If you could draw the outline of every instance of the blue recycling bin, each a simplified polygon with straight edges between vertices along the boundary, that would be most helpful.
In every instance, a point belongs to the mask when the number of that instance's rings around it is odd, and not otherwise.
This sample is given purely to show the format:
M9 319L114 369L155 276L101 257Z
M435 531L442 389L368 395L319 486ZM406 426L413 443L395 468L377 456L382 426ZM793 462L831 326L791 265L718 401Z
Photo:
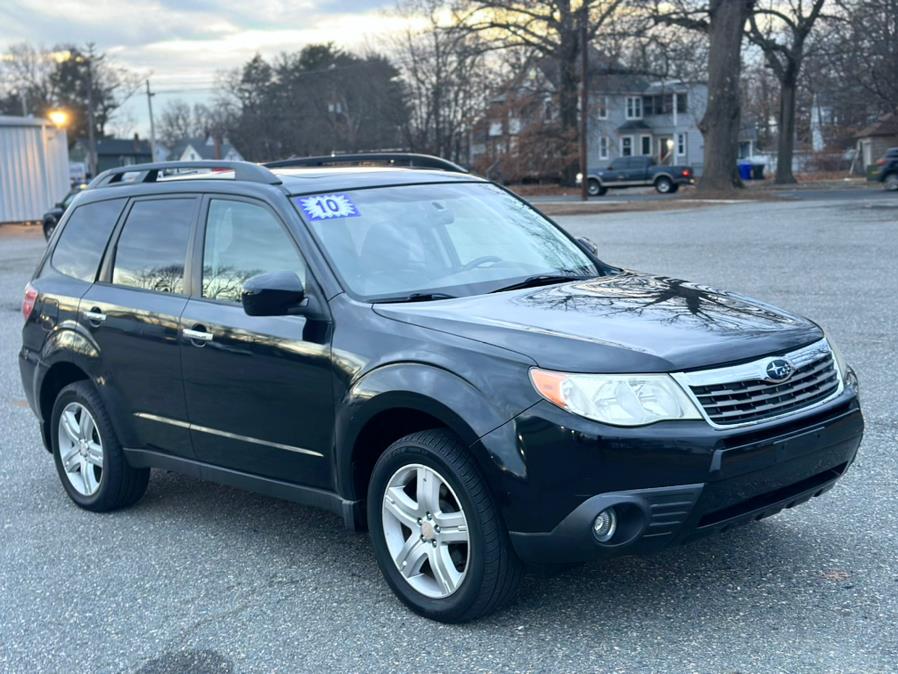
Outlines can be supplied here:
M747 162L740 162L738 165L738 170L740 179L744 181L752 180L752 164Z

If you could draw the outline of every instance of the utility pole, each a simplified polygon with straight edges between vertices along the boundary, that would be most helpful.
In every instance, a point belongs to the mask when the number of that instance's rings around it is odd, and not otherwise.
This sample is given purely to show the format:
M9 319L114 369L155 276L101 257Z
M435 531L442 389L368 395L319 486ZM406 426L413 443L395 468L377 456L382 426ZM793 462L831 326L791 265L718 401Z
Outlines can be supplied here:
M151 92L149 78L146 81L146 93L149 113L150 135L151 161L155 162L157 158L156 151L156 141L154 121L152 102L152 98L155 94Z
M87 60L87 105L88 127L88 169L92 178L96 176L97 170L97 155L95 129L94 100L94 52L93 45L89 45Z
M589 4L587 0L583 0L580 23L581 74L580 107L579 159L581 179L581 201L588 201L587 156L588 108L588 47L587 42L589 13L588 8Z

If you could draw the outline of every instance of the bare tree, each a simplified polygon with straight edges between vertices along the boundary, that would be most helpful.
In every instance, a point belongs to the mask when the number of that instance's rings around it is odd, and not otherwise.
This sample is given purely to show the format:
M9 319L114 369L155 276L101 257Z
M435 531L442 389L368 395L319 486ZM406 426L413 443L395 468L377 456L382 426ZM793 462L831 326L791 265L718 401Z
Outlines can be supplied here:
M708 82L709 92L707 108L699 127L704 137L704 159L703 174L698 187L699 191L708 192L729 191L741 185L737 172L738 142L741 112L740 98L741 48L744 28L757 0L711 0L707 2L688 0L654 0L653 14L655 22L705 32L709 37Z
M748 38L763 51L766 61L780 83L780 99L778 115L778 141L777 164L775 183L788 184L796 182L792 170L792 161L794 149L796 124L796 101L799 77L806 53L808 38L823 9L826 0L762 0L749 17Z
M3 113L24 115L31 114L42 116L54 105L54 92L51 77L57 66L57 60L65 55L48 49L36 48L26 43L20 43L11 46L0 60L0 82L3 88L3 95L0 104Z
M412 150L428 152L460 161L467 160L468 136L473 123L484 112L493 83L485 55L486 48L477 34L462 30L443 21L441 15L443 4L440 0L407 0L399 4L400 13L407 16L422 16L427 23L420 29L409 29L392 44L392 51L403 78L409 113L405 134L407 144Z
M623 0L520 0L460 0L457 9L457 21L460 26L470 31L481 33L493 48L526 47L535 50L558 65L557 97L561 132L572 144L578 136L578 88L579 82L578 57L584 45L580 44L580 23L584 3L587 10L586 42L590 44L623 4ZM572 163L566 167L565 176L567 182L571 182L577 167Z

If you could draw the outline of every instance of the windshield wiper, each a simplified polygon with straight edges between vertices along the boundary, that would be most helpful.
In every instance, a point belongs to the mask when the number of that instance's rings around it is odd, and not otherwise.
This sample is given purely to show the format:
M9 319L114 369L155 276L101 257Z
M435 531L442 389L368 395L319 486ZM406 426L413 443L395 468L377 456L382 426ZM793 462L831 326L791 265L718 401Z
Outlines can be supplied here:
M569 274L541 274L528 277L518 282L495 289L489 292L493 293L546 285L562 282L589 278L588 276Z
M457 296L440 292L426 292L424 293L413 293L406 295L393 297L381 298L371 301L374 303L397 303L420 302L444 299L452 299Z

